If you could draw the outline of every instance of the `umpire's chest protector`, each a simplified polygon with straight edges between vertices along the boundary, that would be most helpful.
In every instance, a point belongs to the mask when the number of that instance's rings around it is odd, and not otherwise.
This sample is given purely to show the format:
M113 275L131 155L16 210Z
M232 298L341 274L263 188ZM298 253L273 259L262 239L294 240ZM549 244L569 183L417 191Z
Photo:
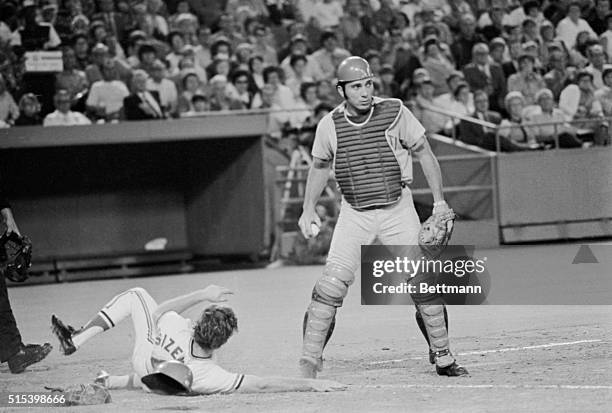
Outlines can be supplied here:
M332 117L336 131L337 145L334 167L336 179L344 197L351 206L357 209L388 205L395 203L402 195L401 176L401 168L393 151L387 140L387 131L393 126L400 114L401 104L400 100L384 100L374 105L370 118L361 124L355 124L348 121L345 116L343 111L336 111Z

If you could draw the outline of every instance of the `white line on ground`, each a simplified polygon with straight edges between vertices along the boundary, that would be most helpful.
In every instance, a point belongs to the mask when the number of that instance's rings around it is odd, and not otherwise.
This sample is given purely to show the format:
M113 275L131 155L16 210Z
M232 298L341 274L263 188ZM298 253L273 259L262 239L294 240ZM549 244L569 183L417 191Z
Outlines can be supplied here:
M393 389L426 388L441 389L445 388L452 389L456 388L459 389L565 389L588 390L612 390L612 385L566 385L562 384L556 385L517 385L507 384L509 385L499 384L464 385L458 384L443 385L429 384L382 384L380 385L355 385L350 387Z
M481 350L457 353L458 356L487 354L529 350L572 345L590 343L601 342L601 339L594 339L590 340L583 340L568 342L547 343L547 344L536 345L517 347L510 347L487 350ZM425 358L422 356L420 357L416 357L397 359L383 360L370 362L369 365L376 365L394 363L402 362L412 360L419 360Z

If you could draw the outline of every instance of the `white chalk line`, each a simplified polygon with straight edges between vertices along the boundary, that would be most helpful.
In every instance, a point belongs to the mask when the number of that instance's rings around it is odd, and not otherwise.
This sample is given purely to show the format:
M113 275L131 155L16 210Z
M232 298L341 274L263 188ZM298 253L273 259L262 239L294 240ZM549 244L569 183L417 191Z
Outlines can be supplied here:
M382 384L380 385L355 385L350 387L368 388L377 389L405 389L418 388L447 389L537 389L560 389L583 390L612 390L612 385L570 385L566 384L552 385L530 385L526 384L520 385L519 384L515 385L510 384L506 385L502 384L477 384L471 385L451 384L447 385L425 384Z
M601 339L593 339L589 340L582 340L567 342L548 343L546 344L534 345L518 347L510 347L487 350L481 350L456 353L457 356L478 355L496 353L512 352L529 350L555 347L589 343L601 342ZM419 357L414 357L406 358L375 361L368 363L370 365L376 365L396 363L413 360L420 360L424 358L423 356Z

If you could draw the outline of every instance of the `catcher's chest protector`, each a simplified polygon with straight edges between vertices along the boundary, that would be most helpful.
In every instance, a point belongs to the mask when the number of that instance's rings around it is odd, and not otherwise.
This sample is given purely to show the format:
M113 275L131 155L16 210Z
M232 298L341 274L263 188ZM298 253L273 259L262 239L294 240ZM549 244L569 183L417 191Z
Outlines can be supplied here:
M347 121L343 113L339 111L335 112L333 116L337 138L337 148L334 167L336 178L343 195L349 204L357 209L394 204L401 196L401 170L393 151L386 138L386 131L393 125L400 113L401 105L400 100L385 100L376 104L369 120L358 126Z

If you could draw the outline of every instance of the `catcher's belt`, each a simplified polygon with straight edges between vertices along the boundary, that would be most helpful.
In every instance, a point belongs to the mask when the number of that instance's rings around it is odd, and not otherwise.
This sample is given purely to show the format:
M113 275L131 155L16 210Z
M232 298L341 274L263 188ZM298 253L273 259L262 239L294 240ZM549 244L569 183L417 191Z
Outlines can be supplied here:
M12 232L10 233L4 233L0 238L0 275L5 277L14 282L24 282L28 277L28 270L31 265L32 247L31 241L27 237L18 235L17 233Z
M357 209L365 209L393 204L400 199L402 191L401 170L394 153L386 138L386 132L396 121L400 114L402 103L396 99L386 99L374 105L369 119L363 125L356 125L348 121L342 111L336 111L332 116L335 126L337 141L337 148L335 156L334 169L336 179L340 187L342 194L350 205Z

